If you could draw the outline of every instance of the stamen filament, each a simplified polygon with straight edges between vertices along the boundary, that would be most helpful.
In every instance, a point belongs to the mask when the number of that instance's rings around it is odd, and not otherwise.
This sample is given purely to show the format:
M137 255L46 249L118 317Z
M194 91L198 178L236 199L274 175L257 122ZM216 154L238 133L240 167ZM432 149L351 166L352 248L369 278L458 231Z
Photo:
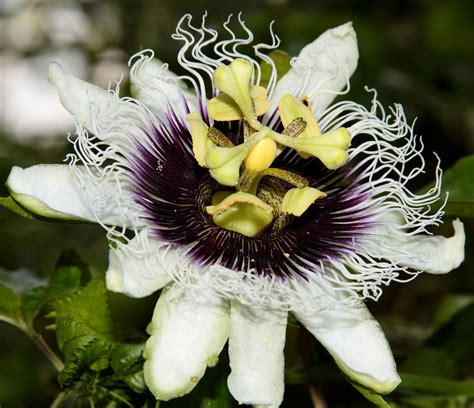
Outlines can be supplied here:
M208 129L207 137L213 142L213 143L220 147L233 147L234 145L232 141L225 135L220 131L217 129L213 127L212 127Z
M265 176L269 176L277 178L287 182L295 186L295 187L302 188L308 186L309 182L306 178L295 173L291 172L287 170L275 168L269 168L260 172L260 176L264 177Z

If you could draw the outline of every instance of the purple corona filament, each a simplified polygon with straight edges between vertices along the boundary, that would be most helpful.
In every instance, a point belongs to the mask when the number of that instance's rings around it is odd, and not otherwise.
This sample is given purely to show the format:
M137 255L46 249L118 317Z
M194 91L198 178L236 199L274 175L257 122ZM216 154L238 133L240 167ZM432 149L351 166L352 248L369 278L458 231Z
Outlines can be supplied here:
M133 159L135 195L137 203L144 208L148 221L158 239L189 248L188 253L192 260L203 265L217 264L236 271L252 270L259 275L277 277L283 279L298 275L304 277L318 267L321 261L338 258L354 251L356 242L372 222L372 212L367 211L370 205L360 206L364 201L369 203L370 193L361 192L356 174L349 175L350 165L335 171L328 170L316 159L303 159L293 150L287 149L274 162L275 167L298 173L308 179L311 187L320 188L323 184L325 191L330 191L328 197L319 200L300 218L294 217L284 229L276 232L267 229L258 236L253 238L216 226L205 210L205 206L210 204L212 194L219 186L197 162L192 152L192 139L185 123L170 112L167 119L168 126L155 127L146 134L147 144L137 146L137 153Z

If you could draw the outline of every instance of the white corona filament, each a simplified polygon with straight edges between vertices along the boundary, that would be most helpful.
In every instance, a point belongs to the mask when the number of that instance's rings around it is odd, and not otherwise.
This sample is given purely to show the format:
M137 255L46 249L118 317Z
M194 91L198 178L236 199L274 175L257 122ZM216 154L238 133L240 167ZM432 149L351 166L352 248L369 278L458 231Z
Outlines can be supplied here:
M94 115L92 132L101 137L91 136L78 123L75 135L70 137L76 152L67 156L67 160L81 181L84 192L94 204L94 213L98 222L108 231L108 238L113 244L131 255L166 262L176 287L191 293L195 291L200 297L216 293L227 299L237 299L240 303L289 310L337 308L338 302L355 302L361 298L378 299L384 286L393 281L401 282L411 279L419 273L374 256L368 241L360 240L347 244L339 261L325 260L315 264L305 259L290 259L288 274L293 278L284 280L274 277L263 277L256 274L250 258L238 273L217 264L206 267L194 264L186 255L192 247L179 247L162 242L163 251L150 251L149 237L152 227L140 208L131 198L133 190L132 162L137 143L150 150L163 162L167 160L144 135L158 128L163 136L174 143L181 143L189 152L191 147L182 140L175 140L169 128L170 122L184 121L168 102L165 92L161 94L164 111L170 113L165 121L155 116L140 102L131 98L118 98L118 83L115 90L109 90L114 101L109 117ZM396 104L386 112L378 100L375 91L366 89L374 95L369 109L355 102L343 101L332 106L322 114L319 122L322 132L341 127L347 127L354 140L349 152L348 168L357 180L358 193L368 195L368 202L359 203L353 210L372 215L375 223L383 213L397 213L403 215L404 223L392 226L388 234L398 235L407 229L413 234L427 232L427 228L440 223L443 212L443 206L434 214L430 214L430 207L439 199L441 187L441 170L438 163L435 185L423 194L414 194L406 187L410 180L425 171L425 161L422 155L423 145L421 139L414 134L413 126L407 122L402 107ZM219 40L217 32L205 26L205 15L198 27L191 25L191 15L185 15L180 21L173 37L183 42L178 58L179 63L189 74L175 78L167 74L167 66L163 65L160 75L168 81L187 80L192 84L200 101L200 109L205 110L207 99L215 95L216 89L209 91L214 68L235 58L245 58L255 66L255 83L259 83L261 75L259 62L240 52L239 47L252 45L253 35L239 14L237 22L246 37L238 38L230 28L231 17L223 25L230 38ZM277 79L275 65L265 53L278 47L280 42L270 25L271 43L253 45L256 56L270 65L272 70L268 91L271 98ZM130 59L132 79L137 79L147 63L154 57L151 51L142 51ZM109 211L129 220L132 213L134 218L120 228L108 226L102 220ZM321 181L322 188L342 176L329 176ZM343 209L338 215L349 223L351 219L351 212ZM266 117L270 126L280 119L270 112ZM367 240L377 240L379 232L375 229L373 235L367 234ZM306 271L307 280L298 276L298 272ZM129 245L132 239L129 231L135 232L134 245ZM343 93L349 91L349 82L347 77L347 86ZM207 49L212 50L212 55L206 54ZM337 284L336 293L333 283Z

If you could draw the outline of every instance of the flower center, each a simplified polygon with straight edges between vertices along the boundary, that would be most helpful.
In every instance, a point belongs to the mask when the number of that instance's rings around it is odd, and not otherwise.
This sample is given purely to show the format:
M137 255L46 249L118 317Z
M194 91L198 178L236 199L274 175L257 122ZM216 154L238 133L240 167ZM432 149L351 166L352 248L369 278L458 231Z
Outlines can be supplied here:
M194 155L199 165L208 168L210 176L220 185L212 197L212 202L204 208L217 226L251 237L256 237L268 228L278 231L285 227L293 216L299 217L317 200L326 196L324 192L308 186L308 179L290 171L271 167L274 160L285 147L296 150L302 158L317 157L329 170L337 169L346 163L348 156L347 152L351 137L346 128L340 128L322 135L311 109L304 102L287 93L280 100L278 111L284 130L280 133L266 126L259 120L271 107L265 88L252 84L253 64L241 58L232 61L230 65L218 67L214 72L214 86L222 92L208 102L208 112L215 125L210 127L196 111L186 116L191 128ZM235 122L239 125L239 143L235 144L230 136L221 129L230 129Z

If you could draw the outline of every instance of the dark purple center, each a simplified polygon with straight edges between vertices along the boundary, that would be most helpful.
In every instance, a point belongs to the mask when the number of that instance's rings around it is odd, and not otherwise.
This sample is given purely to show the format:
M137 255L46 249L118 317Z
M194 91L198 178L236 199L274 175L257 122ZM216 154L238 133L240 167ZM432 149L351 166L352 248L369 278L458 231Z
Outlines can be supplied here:
M371 222L366 210L369 206L360 205L369 198L358 184L357 175L349 175L350 163L337 171L329 171L316 158L302 159L294 150L286 149L275 161L272 166L303 175L310 181L310 185L327 193L327 197L316 201L302 216L292 218L284 229L277 231L269 228L256 237L252 238L216 226L205 210L205 206L210 205L213 192L221 188L209 175L207 169L200 167L193 156L191 135L183 121L170 112L169 123L146 133L146 142L137 145L137 153L132 160L133 180L137 203L144 208L147 220L158 238L176 245L189 247L188 255L196 262L203 265L218 264L236 271L243 271L254 269L256 274L283 278L299 275L304 277L323 262L350 253L354 253L354 246ZM234 140L239 137L232 126L225 132Z

